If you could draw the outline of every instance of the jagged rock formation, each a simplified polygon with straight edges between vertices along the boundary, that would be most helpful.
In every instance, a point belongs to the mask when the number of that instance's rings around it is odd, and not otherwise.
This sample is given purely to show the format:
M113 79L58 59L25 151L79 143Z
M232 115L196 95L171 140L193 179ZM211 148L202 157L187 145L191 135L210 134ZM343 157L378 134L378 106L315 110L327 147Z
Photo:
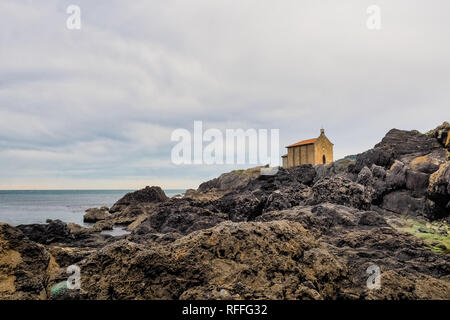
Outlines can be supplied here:
M450 126L449 122L445 121L444 123L433 130L432 130L426 134L429 135L435 138L445 147L450 151Z
M431 136L424 135L417 131L407 131L395 129L391 129L386 135L375 147L361 154L357 155L354 171L358 172L365 166L369 167L373 164L385 167L391 167L395 160L400 160L404 155L422 156L442 147L438 140Z
M56 242L66 242L74 239L74 238L66 224L59 220L52 220L47 224L42 224L20 225L16 227L21 231L31 240L38 243L43 244L50 244Z
M43 246L39 245L25 237L21 231L6 224L0 223L0 300L9 299L13 300L20 299L33 299L37 300L49 298L47 289L49 280L52 273L56 271L59 267L53 258Z
M110 215L107 215L102 221L102 223L96 226L98 230L109 229L115 224L122 225L128 225L136 221L142 220L150 212L161 203L165 202L169 199L161 188L156 186L151 187L147 186L144 189L129 193L117 201L109 210Z
M450 163L441 164L441 165L437 171L432 174L429 179L428 194L430 198L434 200L436 204L435 211L439 210L440 215L444 216L449 214L450 210Z
M324 278L337 279L346 269L335 262L325 251L320 251L313 237L298 223L289 223L285 220L266 223L247 222L243 223L224 222L213 228L192 233L167 245L156 245L150 249L128 242L122 242L101 251L86 263L86 298L105 299L111 298L128 299L138 298L151 299L166 299L265 298L277 299L284 298L311 298L320 296L319 291L331 296L333 289L326 285L314 288L313 282L320 284ZM90 261L100 261L112 267L106 273L115 275L111 282L107 277L102 276L99 266ZM129 290L127 283L135 283L139 289L133 292ZM298 259L307 254L308 263L299 264ZM313 263L319 259L324 262L320 267ZM118 263L118 259L124 259L122 263ZM289 288L285 290L287 283Z
M450 247L448 223L450 209L450 177L449 156L445 123L428 134L392 129L374 148L356 156L316 167L309 165L280 170L273 176L259 175L260 168L230 172L203 184L196 190L190 190L181 198L167 198L159 187L149 187L123 197L90 229L55 221L46 225L19 226L14 232L46 246L45 252L62 268L48 276L46 292L67 277L63 269L74 262L82 269L82 290L51 297L57 299L337 299L450 299ZM368 266L377 265L382 273L380 290L371 290L366 286ZM125 223L133 233L118 238L102 236L98 231ZM17 295L32 298L23 290Z

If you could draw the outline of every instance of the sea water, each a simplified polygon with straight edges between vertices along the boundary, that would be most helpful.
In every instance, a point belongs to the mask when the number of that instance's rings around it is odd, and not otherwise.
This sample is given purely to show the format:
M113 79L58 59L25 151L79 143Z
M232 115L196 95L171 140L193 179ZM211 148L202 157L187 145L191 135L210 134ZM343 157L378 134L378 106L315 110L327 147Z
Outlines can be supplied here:
M50 190L14 191L0 190L0 221L15 226L23 224L45 223L47 219L58 219L65 222L73 222L84 226L83 217L85 210L89 208L105 206L110 207L125 194L135 190ZM185 190L172 190L164 190L167 196L170 197L184 193Z

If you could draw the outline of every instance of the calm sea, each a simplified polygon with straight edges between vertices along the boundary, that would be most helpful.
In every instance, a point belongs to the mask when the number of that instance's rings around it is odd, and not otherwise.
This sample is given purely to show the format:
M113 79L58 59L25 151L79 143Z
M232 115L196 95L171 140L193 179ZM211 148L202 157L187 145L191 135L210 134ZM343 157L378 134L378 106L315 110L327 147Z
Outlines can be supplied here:
M0 222L4 222L15 226L21 224L44 223L48 219L59 219L65 222L72 222L83 225L83 216L86 209L96 207L106 206L110 207L118 200L127 193L134 190L56 190L34 191L0 191ZM164 190L168 197L184 193L186 190Z

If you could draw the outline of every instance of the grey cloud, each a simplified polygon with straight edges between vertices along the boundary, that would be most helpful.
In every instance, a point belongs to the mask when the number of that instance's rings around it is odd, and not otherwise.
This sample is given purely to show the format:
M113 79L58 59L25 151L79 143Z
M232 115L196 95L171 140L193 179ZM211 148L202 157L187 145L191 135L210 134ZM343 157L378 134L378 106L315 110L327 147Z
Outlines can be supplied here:
M229 128L280 128L281 146L303 139L316 136L322 124L335 146L336 157L364 151L378 142L386 131L393 127L426 131L444 121L448 112L450 85L450 22L447 17L450 7L448 1L377 1L382 10L382 31L371 31L366 28L366 9L373 1L277 1L255 0L233 1L224 0L168 1L77 1L82 10L82 30L70 31L65 28L66 8L72 2L51 0L45 2L6 0L1 2L0 59L0 189L25 184L31 173L37 184L41 176L43 187L51 186L52 180L66 179L68 185L75 180L91 185L120 184L144 180L190 187L231 167L173 167L170 163L170 131L179 127L191 129L194 120L203 120L206 127Z

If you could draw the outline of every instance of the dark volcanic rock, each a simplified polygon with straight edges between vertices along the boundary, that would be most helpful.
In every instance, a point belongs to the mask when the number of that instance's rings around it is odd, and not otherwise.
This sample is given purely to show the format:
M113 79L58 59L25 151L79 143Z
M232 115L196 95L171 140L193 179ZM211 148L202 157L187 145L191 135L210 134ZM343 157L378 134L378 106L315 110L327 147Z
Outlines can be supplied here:
M406 189L411 190L413 196L420 196L425 194L428 187L430 175L422 172L413 171L411 170L407 170L406 175Z
M382 180L385 179L386 175L386 171L383 167L372 164L371 169L373 176L377 178Z
M267 199L265 194L256 192L247 191L243 192L238 192L230 193L221 198L217 203L218 208L223 212L228 213L228 219L234 221L249 221L254 220L254 218L262 214L266 204Z
M410 154L424 155L433 151L433 150L441 147L436 138L422 134L417 131L407 131L395 129L391 129L386 135L374 148L361 154L357 155L356 163L354 171L358 172L365 166L369 167L373 164L384 167L390 167L396 159L400 159L401 155Z
M386 183L388 188L395 190L404 188L406 184L406 169L405 165L401 162L397 160L396 159L386 174Z
M363 167L359 173L356 182L360 184L365 186L372 185L373 183L374 177L371 170L367 167Z
M319 165L315 166L316 173L315 182L322 178L338 175L344 176L355 182L357 176L354 172L355 161L352 156L352 158L347 158L338 160L327 165Z
M70 241L75 239L66 224L59 220L50 220L48 224L42 224L20 225L16 228L20 230L31 240L43 244L49 244L57 242L63 242Z
M273 191L283 187L290 187L304 185L311 185L316 177L316 170L311 164L288 168L280 168L275 175L261 175L260 173L261 167L254 168L246 170L233 171L227 174L223 174L218 178L212 180L201 184L197 192L210 192L215 190L226 191L224 194L233 193L237 194L243 191L249 191L262 190L266 192Z
M200 202L190 199L171 199L171 201L162 204L155 209L133 232L134 238L139 238L152 233L165 234L173 234L172 237L177 237L202 229L208 228L216 225L228 219L227 215L218 211L218 210L204 202ZM149 238L154 238L151 234Z
M409 131L395 129L391 129L386 135L381 142L374 146L376 150L378 148L391 151L394 155L394 159L398 159L399 156L406 154L419 153L426 154L437 148L440 148L438 141L434 138L421 133L415 130Z
M381 202L383 195L387 192L388 188L385 178L386 176L386 172L384 168L373 164L370 170L368 167L363 167L359 173L357 177L356 182L364 186L371 195L373 204L378 204Z
M306 202L309 204L316 204L324 202L328 202L345 205L357 208L368 208L372 201L372 190L341 176L335 176L333 177L326 177L316 182L312 187L312 193L311 198Z
M211 199L199 197L199 190L195 191L193 195L187 195L181 199L173 198L166 202L160 204L149 212L147 217L133 232L135 238L153 232L169 234L176 238L194 231L214 226L226 220L237 221L251 221L264 212L288 208L304 202L310 195L310 188L305 184L312 184L316 174L315 170L310 164L287 169L280 169L276 175L267 176L259 174L260 167L257 174L253 174L256 170L251 170L247 173L233 171L225 180L230 181L236 181L230 176L237 175L252 176L251 180L244 178L245 183L238 179L239 183L233 185L230 192L213 196ZM218 180L203 186L207 193L211 193L213 188L217 188ZM225 179L222 174L221 179Z
M392 163L394 155L392 151L382 149L378 148L374 148L367 151L361 154L357 155L356 163L353 169L356 174L365 166L369 167L373 165L376 165L384 167L388 167Z
M270 176L261 176L252 180L246 185L226 194L215 202L217 209L227 214L229 219L233 221L250 221L264 212L281 209L285 209L299 204L305 201L310 195L310 186L314 180L316 172L312 165L304 165L286 169L281 168L276 175Z
M202 193L206 192L215 191L224 191L229 192L238 188L245 187L248 183L254 179L258 178L260 175L260 171L262 167L257 167L252 169L244 170L237 170L222 174L219 177L203 183L200 185L197 191Z
M114 204L109 211L110 213L114 213L118 211L122 210L126 207L134 204L149 203L155 203L164 202L169 199L161 188L156 186L149 187L147 186L146 188L127 194Z
M256 221L263 221L286 220L299 222L306 228L312 232L316 237L320 237L324 235L332 235L342 233L345 228L355 228L358 224L358 209L330 203L322 203L322 204L310 206L299 206L286 210L269 212L265 213L256 219Z
M386 220L377 212L375 211L367 211L363 212L359 219L358 223L359 225L372 226L387 226Z
M277 190L273 192L267 197L263 211L263 212L267 212L277 210L282 210L290 208L298 205L303 204L311 197L311 188L303 185L299 187L284 188L281 190Z
M316 172L315 168L311 165L303 165L295 167L286 169L285 175L286 174L287 174L289 179L300 183L308 186L312 184L313 183L316 176Z
M400 214L412 214L423 213L426 202L424 198L415 198L410 195L407 191L396 191L388 194L384 197L382 205L383 208Z

